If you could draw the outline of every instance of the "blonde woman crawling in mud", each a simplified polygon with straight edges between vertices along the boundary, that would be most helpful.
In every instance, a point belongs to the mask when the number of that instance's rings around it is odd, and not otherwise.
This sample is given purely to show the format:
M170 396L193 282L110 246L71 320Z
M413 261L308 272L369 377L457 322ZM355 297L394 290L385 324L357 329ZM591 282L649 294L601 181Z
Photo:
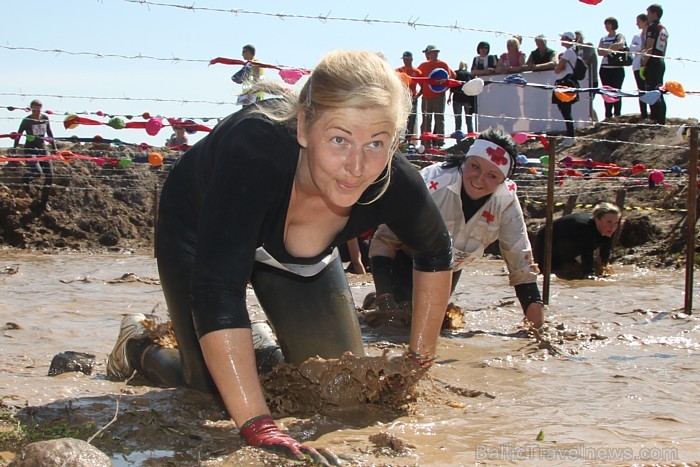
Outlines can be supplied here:
M307 447L280 430L270 415L258 377L251 325L246 304L246 285L250 282L276 334L285 361L298 364L310 357L337 358L347 350L360 357L364 352L354 304L336 247L377 225L386 223L415 252L413 260L414 289L412 327L405 359L427 367L435 356L437 339L450 292L452 253L449 233L418 172L397 152L398 138L404 131L412 100L395 72L384 59L374 53L338 51L327 54L308 78L298 97L287 92L249 106L223 120L209 135L186 152L170 172L163 189L158 216L157 251L159 273L179 349L162 348L141 337L143 316L125 316L117 343L107 365L111 379L127 379L136 370L158 385L186 386L202 392L218 393L246 443L298 459L330 464L339 462L327 449Z

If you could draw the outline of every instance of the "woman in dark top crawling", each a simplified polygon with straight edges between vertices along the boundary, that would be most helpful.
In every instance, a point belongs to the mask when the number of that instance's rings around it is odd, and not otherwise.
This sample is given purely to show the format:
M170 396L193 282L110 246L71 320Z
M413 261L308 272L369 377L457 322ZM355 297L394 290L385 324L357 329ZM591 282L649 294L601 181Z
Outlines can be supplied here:
M591 278L595 277L595 267L594 256L595 250L599 249L601 262L604 269L608 265L611 249L611 238L617 229L620 218L620 211L618 207L609 203L601 203L594 207L593 213L576 213L563 216L553 222L552 264L551 272L564 271L565 276ZM535 257L540 269L543 270L544 260L545 232L543 228L538 231L534 247ZM570 267L580 255L581 265L574 264L575 268ZM572 272L577 269L577 273Z
M308 448L281 431L271 417L258 378L251 325L246 305L246 284L250 282L275 332L286 361L297 364L311 357L338 358L345 350L363 356L361 335L349 286L335 247L384 222L417 253L414 257L415 288L412 326L406 358L426 368L431 362L450 293L452 259L449 233L420 176L396 150L412 103L398 76L384 59L370 52L335 51L327 55L314 70L297 97L285 90L280 97L253 104L223 120L209 135L186 152L171 171L162 191L158 220L157 251L159 273L178 344L178 350L162 348L143 338L143 315L124 317L118 341L108 361L108 376L123 380L138 371L159 385L185 385L200 391L218 392L246 443L302 460L306 457L321 463L337 463L337 458L325 449Z

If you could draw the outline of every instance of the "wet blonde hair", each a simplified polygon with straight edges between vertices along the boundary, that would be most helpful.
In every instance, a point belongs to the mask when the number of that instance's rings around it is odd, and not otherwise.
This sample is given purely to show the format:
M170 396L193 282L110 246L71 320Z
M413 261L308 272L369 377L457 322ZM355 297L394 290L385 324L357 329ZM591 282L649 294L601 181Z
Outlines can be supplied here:
M278 85L262 82L250 91L281 95L282 99L277 99L275 105L257 110L273 120L283 123L295 132L299 110L303 113L307 127L311 126L325 111L344 108L354 108L359 109L380 108L387 112L391 120L395 122L394 137L388 154L392 155L398 148L400 136L405 132L407 120L411 109L411 93L384 57L376 53L364 51L351 51L339 50L328 53L315 68L298 95ZM369 202L376 201L386 190L390 182L391 157L386 172L374 183L384 182L380 190Z
M594 218L600 219L607 214L611 214L611 213L615 214L619 217L621 216L621 212L619 208L615 205L607 202L603 202L598 204L594 207L593 214Z

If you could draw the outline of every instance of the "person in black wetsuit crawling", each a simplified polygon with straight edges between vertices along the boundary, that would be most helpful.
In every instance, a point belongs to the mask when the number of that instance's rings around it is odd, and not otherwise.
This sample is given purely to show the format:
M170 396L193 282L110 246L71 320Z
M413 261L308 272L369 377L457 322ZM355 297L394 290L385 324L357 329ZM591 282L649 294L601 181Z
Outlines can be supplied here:
M387 61L375 53L335 51L322 58L297 96L271 83L260 84L269 95L275 90L279 96L246 107L222 121L209 135L189 149L176 163L165 182L160 202L156 246L160 278L179 349L162 348L143 338L143 315L124 316L118 341L108 360L108 377L122 381L137 371L154 383L171 386L183 385L205 392L218 392L247 444L276 451L299 460L309 457L315 462L336 463L338 458L326 450L305 446L280 430L271 417L258 377L251 325L246 304L246 284L250 282L271 324L287 362L297 364L311 357L336 358L348 350L357 355L365 354L352 296L336 247L385 222L415 252L412 326L406 360L426 368L435 355L437 340L450 293L452 260L450 235L419 174L396 149L411 107L411 97Z
M611 247L611 238L618 227L621 213L618 207L609 203L601 203L594 207L593 213L575 213L560 217L553 222L552 269L554 273L563 269L571 271L570 265L576 262L576 258L580 256L581 264L574 269L580 270L580 274L565 274L575 277L592 278L596 276L594 257L595 250L599 248L601 263L604 268L609 262ZM545 229L541 228L538 232L533 246L536 260L541 271L543 269L544 261Z

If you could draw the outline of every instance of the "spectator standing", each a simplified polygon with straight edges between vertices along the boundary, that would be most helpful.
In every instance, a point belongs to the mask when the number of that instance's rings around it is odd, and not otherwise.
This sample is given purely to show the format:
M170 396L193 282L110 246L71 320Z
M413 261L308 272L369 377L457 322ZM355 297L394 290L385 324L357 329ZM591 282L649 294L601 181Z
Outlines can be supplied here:
M640 71L642 77L645 81L646 91L658 89L663 83L665 68L664 58L666 54L668 38L669 35L666 29L660 22L663 12L661 5L657 4L652 4L647 9L648 25L644 49L644 52L653 56L643 56ZM656 104L650 106L650 118L659 124L665 124L666 116L666 106L663 95Z
M166 143L166 147L175 147L189 144L188 143L188 138L185 132L184 127L180 126L173 126L174 133L170 137Z
M555 68L555 84L575 88L579 88L579 83L574 79L573 74L577 56L574 46L575 36L573 32L566 32L561 35L561 44L565 49L564 53L560 56L557 64ZM579 96L577 92L572 99L565 101L561 100L556 93L552 93L552 103L557 105L564 120L566 125L566 133L567 137L560 143L560 148L568 148L573 146L575 133L574 124L572 114L572 105L579 100Z
M452 106L455 120L455 131L462 131L462 114L464 113L468 133L473 133L473 119L472 121L474 102L474 96L467 96L462 90L461 86L450 87L450 96L448 99L448 103L452 102ZM467 64L462 60L459 64L458 70L455 73L455 79L459 81L467 82L471 80L472 76L467 68Z
M422 114L421 133L433 133L442 137L445 131L444 120L444 115L446 99L445 92L437 92L433 90L429 84L423 84L421 87L422 103L421 101ZM441 68L447 71L449 78L454 78L455 74L446 62L438 59L440 50L434 45L428 45L423 51L427 60L422 63L418 67L424 77L430 76L431 72L437 68ZM428 149L431 145L437 148L444 146L444 140L440 138L431 141L429 140L423 141L423 145ZM433 117L435 121L435 125L433 127Z
M498 58L494 55L490 55L490 43L483 41L477 45L477 56L472 60L471 74L476 77L480 76L493 75L496 69Z
M577 54L583 61L587 65L588 77L589 80L588 87L599 87L598 74L598 57L595 46L590 42L585 42L585 37L582 31L575 31L575 42L583 46L576 47Z
M547 47L547 42L544 35L538 35L535 39L536 49L531 52L525 65L525 69L531 71L539 71L554 70L557 63L557 59L555 51Z
M614 54L624 48L626 44L625 35L617 33L618 25L617 19L613 17L609 17L604 20L604 24L607 34L601 38L598 48L598 55L602 57L600 72L600 79L603 85L609 86L616 89L621 89L625 76L624 66L620 63L614 60ZM620 99L616 102L605 102L605 119L621 116L622 99Z
M408 118L406 136L412 136L416 134L417 106L418 99L420 95L418 91L416 82L411 81L408 87L412 96L412 103L411 112ZM397 72L405 74L410 77L418 77L423 75L420 69L413 67L413 54L409 51L405 51L402 56L403 66L396 69Z
M14 147L18 148L21 134L26 133L26 139L23 152L24 157L36 158L39 157L49 156L49 152L46 148L46 137L51 138L50 144L55 152L57 149L56 144L53 138L53 134L50 126L49 117L41 112L43 105L41 101L34 99L30 104L31 113L29 117L24 118L20 124L18 131L18 135L14 142ZM51 209L48 203L53 180L53 170L52 161L49 159L42 161L32 161L27 163L28 169L23 176L23 183L29 189L29 182L34 178L44 175L44 180L41 195L41 199L38 206L40 211L46 211Z
M646 91L646 86L645 81L641 76L640 72L643 56L638 53L643 51L645 38L648 25L648 18L646 14L642 13L636 17L636 25L640 30L640 34L634 35L629 47L631 52L635 52L632 65L633 72L638 91ZM643 119L648 119L648 112L647 105L639 98L640 118Z
M256 102L264 98L264 93L260 92L254 93L250 92L252 87L256 85L263 77L264 69L254 63L259 61L255 58L256 52L256 48L251 44L247 44L242 47L242 58L248 62L246 65L250 67L250 72L246 74L242 84L242 93L239 97L238 104L243 105L248 105Z
M495 72L504 74L517 73L523 70L526 61L525 54L520 51L520 42L515 36L510 39L508 39L506 43L507 47L507 51L500 56Z

